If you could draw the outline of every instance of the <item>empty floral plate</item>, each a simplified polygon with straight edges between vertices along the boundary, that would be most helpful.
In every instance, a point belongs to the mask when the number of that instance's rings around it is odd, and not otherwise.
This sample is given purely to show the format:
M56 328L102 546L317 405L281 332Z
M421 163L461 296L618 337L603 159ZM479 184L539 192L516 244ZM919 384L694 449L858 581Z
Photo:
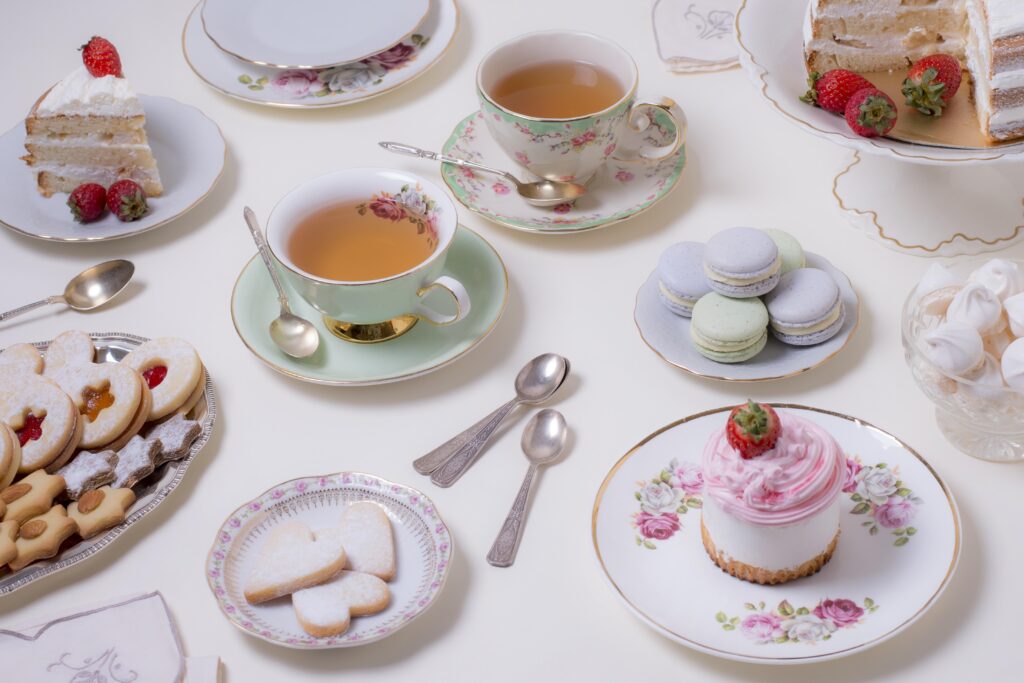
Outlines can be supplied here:
M196 75L210 86L228 96L258 104L297 108L311 108L340 106L372 98L390 91L422 75L443 56L453 41L459 25L459 11L455 0L432 0L426 16L413 33L388 49L357 61L320 69L280 69L247 62L219 49L203 29L199 5L188 16L182 35L182 47L186 60Z
M798 664L838 658L872 647L896 635L923 615L941 595L955 571L961 547L961 525L955 501L942 480L921 456L895 437L863 421L828 411L793 405L776 406L816 422L834 436L847 454L847 481L841 495L841 536L833 557L817 574L775 586L760 586L729 576L708 558L701 540L702 451L709 437L726 423L729 407L693 415L662 428L639 443L614 465L598 491L592 515L593 540L599 563L614 590L634 614L661 634L693 649L726 659L771 664Z
M444 587L453 551L450 534L431 500L417 490L367 474L344 472L336 474L296 479L282 483L236 509L222 525L207 558L206 571L208 583L221 610L230 622L248 634L278 645L299 649L327 649L357 646L382 639L404 627L432 605ZM375 502L384 508L392 524L397 564L396 577L388 584L391 594L390 604L384 611L372 616L353 617L349 629L341 635L325 638L310 637L298 624L289 596L253 606L243 597L243 587L265 534L279 523L299 520L315 530L338 524L342 511L347 505L362 501Z

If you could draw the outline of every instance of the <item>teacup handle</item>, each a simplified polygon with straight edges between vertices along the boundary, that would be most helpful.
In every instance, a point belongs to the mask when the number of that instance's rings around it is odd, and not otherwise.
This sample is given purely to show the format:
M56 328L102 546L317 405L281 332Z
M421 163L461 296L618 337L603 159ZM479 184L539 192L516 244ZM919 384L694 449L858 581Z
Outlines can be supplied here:
M687 120L683 111L674 100L664 97L656 101L638 101L633 104L628 114L627 120L631 129L640 134L649 128L652 122L651 110L661 110L672 120L675 134L674 139L670 144L656 147L641 146L628 156L613 155L619 161L659 161L676 153L686 140L687 128Z
M450 294L456 303L456 313L452 315L441 314L420 303L412 313L418 317L438 326L446 326L460 321L469 315L471 308L470 296L464 286L457 280L448 276L440 276L435 280L419 289L417 295L422 298L435 288L441 288Z

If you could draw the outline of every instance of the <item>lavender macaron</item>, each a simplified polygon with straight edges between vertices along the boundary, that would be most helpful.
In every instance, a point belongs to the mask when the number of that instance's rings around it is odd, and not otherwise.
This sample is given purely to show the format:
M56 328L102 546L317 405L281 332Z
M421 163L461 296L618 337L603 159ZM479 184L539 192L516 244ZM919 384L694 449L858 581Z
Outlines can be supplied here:
M709 240L705 248L703 266L710 287L721 295L733 298L748 298L767 294L778 284L781 271L781 257L776 243L764 231L747 227L735 227L719 232Z
M696 242L682 242L671 246L662 253L657 270L660 301L671 311L680 316L691 317L693 307L700 298L711 291L703 270L704 245Z
M764 299L769 315L772 334L780 341L794 346L807 346L822 343L835 336L845 323L845 312L839 287L829 274L816 268L802 268L788 272L782 276L777 286Z

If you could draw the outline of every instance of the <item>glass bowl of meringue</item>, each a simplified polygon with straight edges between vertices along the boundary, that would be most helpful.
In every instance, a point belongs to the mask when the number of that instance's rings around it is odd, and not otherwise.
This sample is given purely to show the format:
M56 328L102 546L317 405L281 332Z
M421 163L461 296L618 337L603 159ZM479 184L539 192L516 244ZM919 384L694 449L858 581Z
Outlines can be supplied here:
M938 427L946 438L960 450L972 456L989 461L1010 462L1024 460L1024 261L997 258L949 264L932 264L921 281L905 302L902 315L902 338L906 361L917 384L935 404Z

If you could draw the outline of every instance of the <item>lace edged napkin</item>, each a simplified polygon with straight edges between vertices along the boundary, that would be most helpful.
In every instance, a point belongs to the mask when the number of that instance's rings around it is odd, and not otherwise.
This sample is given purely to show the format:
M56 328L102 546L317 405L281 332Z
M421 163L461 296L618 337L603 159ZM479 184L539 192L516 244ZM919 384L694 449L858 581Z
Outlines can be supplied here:
M672 72L685 73L717 71L730 68L738 63L738 49L735 37L735 15L739 0L656 0L652 10L652 20L658 54Z

